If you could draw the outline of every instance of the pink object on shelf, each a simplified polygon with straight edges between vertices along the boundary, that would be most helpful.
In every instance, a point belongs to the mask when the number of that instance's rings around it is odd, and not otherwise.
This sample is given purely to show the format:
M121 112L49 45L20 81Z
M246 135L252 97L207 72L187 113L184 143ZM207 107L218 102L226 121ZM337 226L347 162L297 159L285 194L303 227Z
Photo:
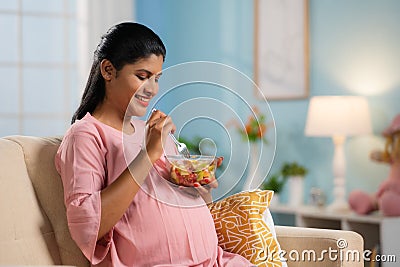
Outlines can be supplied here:
M384 162L390 164L390 171L388 177L380 185L377 192L372 195L370 195L360 190L355 190L350 193L348 201L351 208L358 214L367 214L373 211L380 209L384 216L400 216L400 136L400 113L392 121L389 127L388 127L383 131L382 135L386 137L386 143L384 151L373 151L371 154L371 159L380 162Z

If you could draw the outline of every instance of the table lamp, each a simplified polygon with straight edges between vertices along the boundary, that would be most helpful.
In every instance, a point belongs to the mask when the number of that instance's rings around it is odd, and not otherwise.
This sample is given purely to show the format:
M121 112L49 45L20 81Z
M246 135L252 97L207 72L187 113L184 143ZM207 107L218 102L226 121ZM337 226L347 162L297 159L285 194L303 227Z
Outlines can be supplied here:
M344 144L347 136L353 136L371 133L371 128L370 115L367 101L364 97L358 96L316 96L311 98L308 110L305 132L306 136L325 137L331 137L335 146L333 160L334 188L333 192L334 198L333 202L327 208L335 211L344 211L349 209L346 197L346 183L345 178L346 166L346 162L344 150Z

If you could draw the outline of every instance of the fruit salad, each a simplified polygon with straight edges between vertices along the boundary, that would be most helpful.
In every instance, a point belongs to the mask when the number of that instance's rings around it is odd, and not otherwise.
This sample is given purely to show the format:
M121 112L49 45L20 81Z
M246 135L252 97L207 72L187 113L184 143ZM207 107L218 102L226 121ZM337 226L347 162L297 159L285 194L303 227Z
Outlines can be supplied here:
M192 186L196 181L202 185L206 184L213 180L215 176L216 162L214 157L208 156L203 156L191 155L190 159L182 156L166 156L171 164L170 181L178 185L188 186Z

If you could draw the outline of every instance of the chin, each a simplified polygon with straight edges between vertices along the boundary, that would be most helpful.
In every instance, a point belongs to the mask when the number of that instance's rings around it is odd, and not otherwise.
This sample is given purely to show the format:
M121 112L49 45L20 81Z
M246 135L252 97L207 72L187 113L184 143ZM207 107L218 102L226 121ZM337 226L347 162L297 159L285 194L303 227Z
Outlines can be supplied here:
M125 114L127 115L125 116L131 116L142 117L146 115L147 108L141 107L135 107L129 106Z
M142 117L146 115L146 108L144 111L138 112L134 115L132 116Z

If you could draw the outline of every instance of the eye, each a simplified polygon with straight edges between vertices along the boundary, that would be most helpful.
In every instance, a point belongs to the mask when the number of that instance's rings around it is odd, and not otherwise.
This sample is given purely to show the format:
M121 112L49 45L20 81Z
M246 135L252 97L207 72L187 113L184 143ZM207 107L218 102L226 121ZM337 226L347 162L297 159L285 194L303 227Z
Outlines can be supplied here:
M161 74L159 74L155 76L155 82L157 82L158 84L160 77L161 79Z
M136 75L137 78L142 81L148 78L146 76Z

